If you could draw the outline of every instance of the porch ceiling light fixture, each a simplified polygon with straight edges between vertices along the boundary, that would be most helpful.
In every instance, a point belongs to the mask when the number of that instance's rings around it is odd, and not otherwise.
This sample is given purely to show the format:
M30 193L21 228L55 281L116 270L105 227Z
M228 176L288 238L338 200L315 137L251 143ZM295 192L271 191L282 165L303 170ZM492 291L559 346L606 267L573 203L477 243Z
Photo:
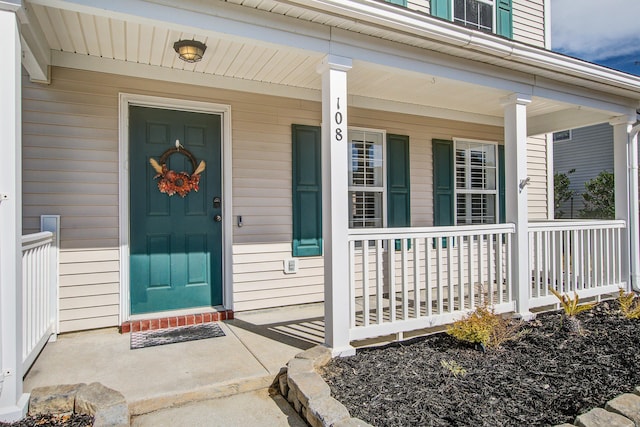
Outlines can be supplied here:
M202 58L206 49L206 45L204 43L194 40L181 40L174 43L174 49L178 54L181 59L189 63L199 62Z

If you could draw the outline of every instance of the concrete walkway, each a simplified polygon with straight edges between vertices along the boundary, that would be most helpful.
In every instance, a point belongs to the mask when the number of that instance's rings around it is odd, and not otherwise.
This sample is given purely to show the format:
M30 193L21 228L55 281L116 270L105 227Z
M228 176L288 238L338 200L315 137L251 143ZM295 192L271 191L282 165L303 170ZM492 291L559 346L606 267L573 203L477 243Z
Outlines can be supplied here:
M47 345L25 378L25 391L47 385L99 382L122 393L127 400L132 416L157 412L158 420L183 417L183 411L175 407L190 408L191 417L202 417L202 424L191 418L185 425L291 425L297 415L284 413L279 402L265 395L264 391L287 361L297 353L323 342L323 307L320 303L236 314L236 319L219 323L226 335L218 338L130 350L130 334L119 335L116 328L60 335L57 341ZM173 423L161 424L151 414L146 417L133 418L137 425L182 425ZM245 422L256 412L270 419L265 424ZM217 424L211 410L217 411L224 422ZM216 402L193 402L224 398ZM174 408L174 412L162 414L167 408ZM222 407L235 408L227 414ZM230 419L234 413L241 417L237 420Z

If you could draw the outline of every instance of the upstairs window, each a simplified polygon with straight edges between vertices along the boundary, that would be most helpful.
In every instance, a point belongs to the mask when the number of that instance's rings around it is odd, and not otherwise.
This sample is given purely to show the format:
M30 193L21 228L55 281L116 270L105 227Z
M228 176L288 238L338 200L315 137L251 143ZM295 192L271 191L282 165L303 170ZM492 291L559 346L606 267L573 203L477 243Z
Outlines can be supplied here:
M453 21L466 27L475 29L486 32L492 33L494 28L494 5L492 0L453 0Z
M553 142L559 142L568 141L572 139L572 134L571 130L566 130L564 131L554 132L553 135Z

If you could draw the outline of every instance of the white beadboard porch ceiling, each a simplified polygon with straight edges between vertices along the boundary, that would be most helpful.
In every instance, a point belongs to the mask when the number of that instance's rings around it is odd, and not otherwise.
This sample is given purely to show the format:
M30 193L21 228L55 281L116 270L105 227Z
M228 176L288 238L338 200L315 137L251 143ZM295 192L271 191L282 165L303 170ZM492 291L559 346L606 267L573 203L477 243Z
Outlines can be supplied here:
M124 61L197 73L320 91L322 79L315 69L325 55L319 53L260 43L183 32L160 26L67 10L32 3L31 9L39 24L51 50L68 53ZM503 112L500 100L510 92L479 85L363 62L355 61L353 68L348 74L349 94L371 100L385 102L389 101L424 108L434 108L497 118L502 117ZM227 2L332 26L351 31L360 31L358 24L295 6L264 0L227 0ZM196 39L208 45L202 62L190 64L179 59L173 49L173 43L182 39ZM528 117L550 115L557 112L576 110L575 105L535 98L528 109ZM376 36L375 31L368 31L367 36ZM606 121L608 117L605 113L601 121Z

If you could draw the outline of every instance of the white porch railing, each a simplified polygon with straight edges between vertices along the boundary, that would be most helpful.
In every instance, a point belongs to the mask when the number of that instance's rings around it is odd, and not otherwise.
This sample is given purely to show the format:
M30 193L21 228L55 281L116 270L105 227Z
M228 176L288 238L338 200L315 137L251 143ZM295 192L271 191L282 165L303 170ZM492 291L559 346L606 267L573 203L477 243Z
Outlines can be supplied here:
M56 290L52 288L56 283L50 272L51 245L53 237L52 232L42 232L22 236L22 257L23 329L23 366L25 373L29 368L48 340L56 331L56 310L51 295Z
M377 229L349 229L350 291L350 339L355 340L407 331L450 323L462 317L479 304L487 303L493 306L498 313L514 311L511 278L511 238L515 228L513 223L480 226Z
M529 255L532 280L530 307L537 307L557 303L557 299L549 290L550 286L559 292L572 294L575 290L580 297L590 297L617 292L620 287L627 287L621 268L622 248L622 234L626 223L620 220L594 221L558 221L534 223L529 224Z

